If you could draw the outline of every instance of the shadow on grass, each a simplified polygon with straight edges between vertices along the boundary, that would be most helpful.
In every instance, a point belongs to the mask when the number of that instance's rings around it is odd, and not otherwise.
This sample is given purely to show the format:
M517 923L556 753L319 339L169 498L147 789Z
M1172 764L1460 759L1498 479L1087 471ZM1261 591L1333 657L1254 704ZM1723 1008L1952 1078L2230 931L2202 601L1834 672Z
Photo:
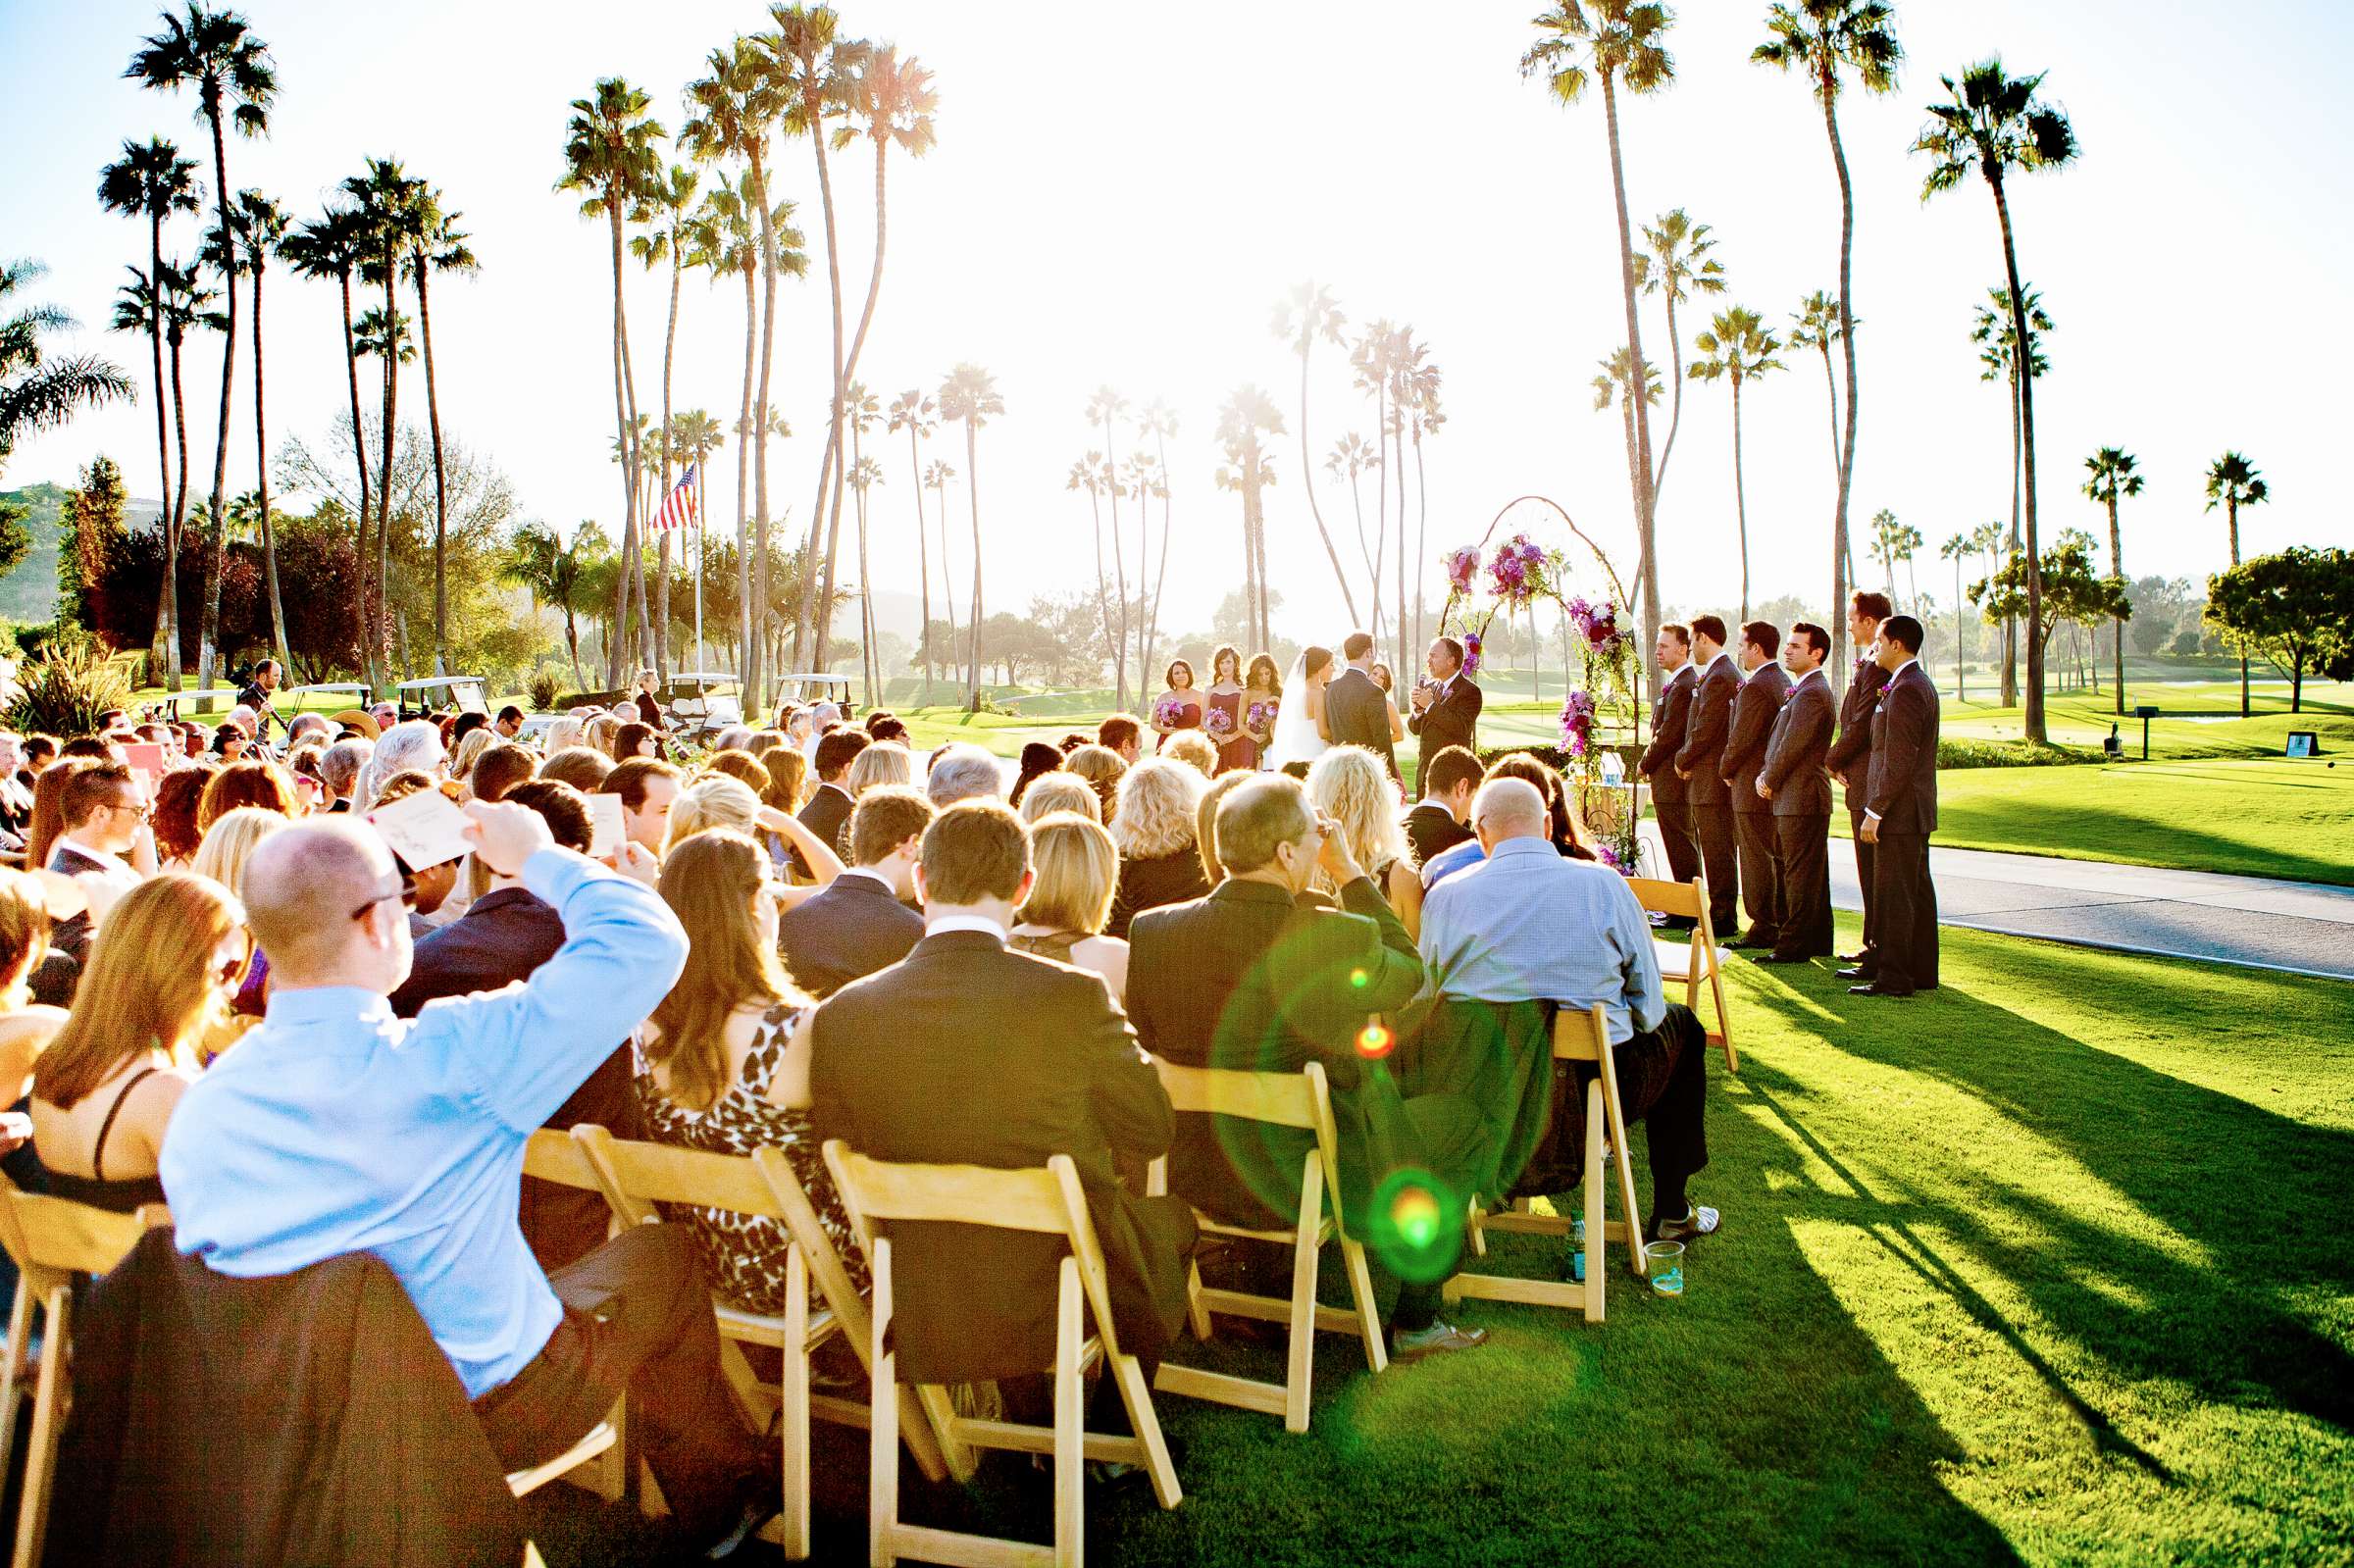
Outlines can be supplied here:
M1814 982L1794 993L1755 986L1750 994L1836 1047L1965 1089L2074 1159L2086 1172L2204 1254L2193 1260L2108 1228L1996 1177L1966 1170L1941 1176L1969 1195L1872 1193L1765 1090L1791 1085L1764 1065L1743 1078L1791 1134L1867 1195L1863 1202L1818 1195L1823 1216L1886 1227L1920 1254L1907 1261L1943 1284L1967 1312L2007 1340L2060 1394L2101 1444L2150 1468L2156 1462L2117 1433L2109 1417L2072 1388L1917 1235L1922 1225L1945 1230L2016 1284L2043 1322L2127 1380L2172 1379L2222 1404L2270 1404L2354 1430L2354 1357L2294 1308L2297 1295L2339 1289L2354 1263L2343 1215L2345 1174L2354 1168L2354 1134L2289 1119L2074 1039L2002 1005L1959 989L1952 979L1934 994L1846 1014L1847 996ZM2219 1016L2195 967L2139 962L2118 1004L2194 1036L2251 1029L2244 1013ZM2342 986L2282 982L2283 1012L2265 1024L2286 1049L2300 1023L2287 998L2305 995L2313 1021L2345 1016ZM2058 984L2034 949L2021 944L2018 985ZM1841 1021L1827 1027L1818 1008L1828 1005Z
M2233 874L2259 876L2337 885L2354 885L2354 868L2344 857L2300 853L2274 842L2250 843L2187 826L2181 818L2139 815L2107 802L2058 803L2031 792L2009 797L1976 797L1943 804L1937 843L2021 853L2034 844L2058 844L2077 849L2097 859L2116 857L2139 864L2153 861ZM2217 813L2228 816L2228 798L2217 800Z

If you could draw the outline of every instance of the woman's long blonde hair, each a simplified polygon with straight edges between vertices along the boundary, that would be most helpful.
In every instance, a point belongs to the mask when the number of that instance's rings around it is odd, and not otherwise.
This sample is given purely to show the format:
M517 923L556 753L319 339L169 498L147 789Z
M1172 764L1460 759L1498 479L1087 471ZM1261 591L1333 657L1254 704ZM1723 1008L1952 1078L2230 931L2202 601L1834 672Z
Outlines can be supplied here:
M193 874L211 879L241 899L243 871L255 848L271 833L288 826L288 819L264 808L243 805L222 815L206 830L188 868Z
M1381 761L1367 748L1354 744L1335 746L1319 757L1311 768L1305 785L1313 808L1338 823L1354 859L1363 871L1378 878L1383 867L1407 855L1397 793Z
M864 794L870 788L889 785L911 786L914 783L913 757L906 747L896 742L879 742L862 749L849 765L844 778L844 785L854 797Z
M665 860L657 887L690 937L690 952L681 978L649 1017L656 1032L643 1046L648 1060L665 1069L669 1098L698 1112L712 1106L730 1087L725 1035L730 1018L740 1006L787 1001L808 1005L782 969L774 945L762 939L751 906L769 878L766 855L746 834L714 828L674 845Z
M223 941L244 925L244 911L234 896L213 880L187 873L164 872L132 887L109 911L95 934L70 1017L38 1058L34 1072L34 1096L68 1110L110 1079L128 1058L155 1048L177 1053L214 1017L225 998L212 983L213 957Z
M1052 931L1100 935L1107 921L1118 881L1120 856L1107 830L1090 815L1061 810L1043 817L1030 826L1035 880L1029 897L1015 916L1018 923L1041 925Z
M1121 776L1117 797L1118 809L1108 827L1122 856L1140 859L1160 857L1191 849L1195 843L1197 804L1208 782L1191 765L1162 758L1147 758Z
M748 835L754 831L761 802L750 786L727 774L713 774L697 779L681 790L674 801L665 839L666 856L695 835L717 830L730 830Z

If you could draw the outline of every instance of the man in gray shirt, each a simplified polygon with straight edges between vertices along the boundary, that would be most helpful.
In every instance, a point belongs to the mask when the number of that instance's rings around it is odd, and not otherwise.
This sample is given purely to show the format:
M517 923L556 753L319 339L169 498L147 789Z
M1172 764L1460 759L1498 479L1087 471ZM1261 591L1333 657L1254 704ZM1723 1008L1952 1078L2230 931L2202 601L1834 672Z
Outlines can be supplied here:
M1646 1238L1684 1240L1717 1229L1718 1211L1690 1204L1685 1183L1708 1163L1705 1129L1706 1033L1689 1007L1664 1002L1651 929L1624 879L1602 865L1562 857L1550 845L1545 802L1525 781L1498 778L1483 786L1473 804L1473 825L1487 858L1438 883L1424 902L1419 944L1435 1002L1424 1032L1425 1070L1453 1078L1478 1071L1478 1082L1453 1086L1481 1097L1498 1120L1500 1195L1558 1190L1582 1168L1584 1084L1591 1071L1555 1081L1544 1005L1605 1008L1625 1117L1646 1122L1654 1192ZM1509 1065L1503 1076L1468 1065L1501 1060ZM1483 1034L1491 1037L1486 1051L1460 1048Z

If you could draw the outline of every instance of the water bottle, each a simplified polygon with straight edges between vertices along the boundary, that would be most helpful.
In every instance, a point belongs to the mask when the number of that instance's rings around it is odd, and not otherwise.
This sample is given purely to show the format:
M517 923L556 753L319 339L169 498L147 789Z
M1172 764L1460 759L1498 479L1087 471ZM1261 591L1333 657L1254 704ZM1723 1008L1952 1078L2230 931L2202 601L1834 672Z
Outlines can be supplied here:
M1600 763L1600 776L1606 785L1612 788L1620 787L1624 782L1623 760L1615 748L1604 750Z

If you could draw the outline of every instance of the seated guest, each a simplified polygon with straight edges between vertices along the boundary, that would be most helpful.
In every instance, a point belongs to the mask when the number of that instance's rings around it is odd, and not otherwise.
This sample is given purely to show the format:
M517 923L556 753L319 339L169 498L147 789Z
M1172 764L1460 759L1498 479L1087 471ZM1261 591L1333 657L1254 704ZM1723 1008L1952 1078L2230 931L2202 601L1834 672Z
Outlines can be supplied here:
M1407 814L1406 829L1416 866L1426 867L1437 855L1474 836L1466 825L1472 798L1484 775L1475 754L1460 746L1448 746L1433 754L1419 776L1424 797Z
M490 720L486 713L475 711L465 711L457 714L450 720L446 743L453 751L477 732L487 732L490 728Z
M198 807L198 831L206 831L227 812L243 807L255 807L290 818L296 814L295 792L284 772L272 762L258 760L232 763L212 774Z
M21 737L10 732L0 732L0 831L21 842L29 824L32 804L32 789L21 777L23 762Z
M214 756L225 764L233 764L241 760L251 742L251 737L244 727L236 723L232 719L217 726L214 732L210 748Z
M752 756L765 764L771 752L786 749L784 733L779 729L751 732L744 743L744 749Z
M470 798L493 802L501 799L517 784L536 777L539 760L527 746L504 742L491 745L479 756L466 780Z
M841 729L817 740L812 766L819 783L798 815L800 822L823 842L836 845L854 801L844 777L850 764L872 743L862 730ZM813 877L813 869L795 855L793 868L795 877L805 881Z
M1384 764L1367 747L1344 744L1332 747L1315 760L1306 783L1311 809L1336 824L1349 843L1353 860L1366 872L1412 937L1418 933L1422 888L1397 809L1398 793ZM1317 891L1330 892L1336 889L1319 885Z
M395 1019L384 998L406 979L412 957L392 855L367 828L316 820L274 835L250 865L252 930L275 963L268 1018L182 1094L159 1162L180 1250L234 1278L282 1274L356 1250L372 1251L395 1272L470 1395L502 1470L544 1464L600 1423L627 1389L633 1433L688 1539L728 1547L778 1506L777 1456L747 1430L720 1371L716 1326L686 1227L637 1226L551 1279L534 1261L518 1223L524 1144L668 991L686 959L686 938L656 892L555 844L543 817L522 804L468 804L476 856L562 916L565 945L522 986L435 1003L412 1022Z
M332 743L333 736L333 727L325 715L317 713L299 713L291 720L286 729L285 741L288 748L315 741L323 745Z
M402 877L402 898L413 942L419 942L453 920L461 909L452 909L448 918L435 919L456 892L460 872L473 864L471 855L416 871L394 857ZM416 792L438 787L433 778L420 770L409 770L386 779L379 790L378 805L387 805Z
M690 938L687 968L639 1033L636 1088L645 1136L657 1141L721 1154L747 1155L764 1146L785 1149L822 1226L863 1291L866 1268L803 1109L783 1108L769 1098L769 1088L812 1003L778 967L777 885L766 858L751 839L731 830L713 830L687 841L663 866L658 888ZM705 1273L726 1298L751 1311L781 1315L786 1309L787 1261L793 1239L782 1221L700 1207L690 1211Z
M1561 774L1535 755L1524 751L1506 754L1489 767L1482 782L1510 777L1529 784L1547 803L1548 840L1562 857L1598 862L1600 856ZM1444 851L1423 868L1421 881L1426 891L1446 877L1479 861L1485 852L1475 835Z
M1005 936L1032 885L1027 833L1010 809L993 799L965 801L942 813L925 834L917 872L928 934L904 962L847 986L815 1010L805 1083L816 1133L880 1160L1034 1169L1057 1153L1074 1160L1107 1268L1112 1316L1123 1350L1139 1357L1149 1386L1164 1346L1183 1316L1195 1223L1180 1199L1137 1195L1117 1180L1118 1161L1151 1161L1169 1147L1169 1101L1099 977L1008 949ZM1023 1378L1052 1364L1055 1282L1067 1246L1060 1238L963 1227L895 1224L895 1329L902 1378L916 1383ZM1099 1431L1125 1415L1111 1378L1099 1385ZM770 1091L781 1103L798 1103L791 1083Z
M757 753L771 777L771 788L765 798L774 808L795 814L805 802L809 787L809 761L796 749L779 743L764 753ZM777 732L763 732L754 741L766 736L777 737Z
M331 797L324 809L328 814L339 814L351 811L353 788L361 771L373 752L373 742L359 738L336 740L320 758L319 770L322 783Z
M377 733L378 738L394 727L398 720L397 705L388 701L378 701L367 710L370 717L378 727Z
M876 732L882 727L897 722L896 716L891 710L884 708L870 709L860 722L860 728L864 729L872 738L876 737Z
M71 1015L34 1063L31 1106L35 1149L56 1196L123 1212L166 1200L156 1173L166 1129L195 1073L191 1048L244 976L248 954L243 912L221 885L191 874L165 873L140 884L119 901L89 952Z
M469 777L479 757L488 748L497 742L497 737L487 726L478 726L469 732L452 746L448 764L449 777L462 780ZM469 714L461 717L472 718L477 716Z
M1028 899L1018 908L1008 946L1101 975L1114 1001L1124 999L1129 945L1120 938L1103 936L1117 881L1120 857L1108 832L1089 814L1061 813L1045 817L1031 826L1035 878Z
M1096 740L1098 745L1112 752L1124 766L1132 765L1141 759L1143 727L1136 718L1125 714L1113 714L1099 725Z
M1373 1193L1394 1169L1409 1167L1434 1175L1459 1201L1468 1198L1480 1159L1482 1129L1478 1106L1446 1092L1405 1099L1386 1069L1356 1048L1370 1015L1405 1007L1422 985L1423 967L1398 920L1334 827L1314 817L1302 784L1283 776L1259 776L1235 788L1219 809L1214 833L1226 879L1204 898L1140 915L1132 929L1127 1005L1147 1051L1183 1065L1288 1074L1320 1061L1330 1081L1339 1142L1337 1182L1350 1234L1364 1236ZM1303 1160L1314 1143L1313 1132L1188 1114L1180 1119L1169 1164L1170 1188L1202 1211L1228 1223L1274 1229L1295 1224ZM1437 1317L1444 1282L1403 1283L1391 1320L1395 1358L1403 1362L1480 1344L1484 1332L1452 1328ZM1319 869L1341 890L1339 911L1300 902Z
M604 780L616 766L611 759L583 744L553 751L539 769L538 778L564 783L586 794L596 792Z
M869 727L870 737L877 743L896 743L904 747L910 744L910 733L903 722L887 715Z
M37 775L33 783L34 802L26 834L26 865L29 869L45 869L58 839L64 832L63 801L66 784L77 773L90 765L92 759L60 756Z
M382 782L404 770L416 769L440 778L446 754L437 726L428 720L414 720L393 725L376 743L354 785L353 810L363 814L374 808Z
M1106 932L1123 939L1136 913L1196 898L1208 891L1196 840L1196 808L1208 781L1198 769L1166 758L1150 758L1127 771L1119 783L1119 807L1108 827L1120 854L1119 880Z
M745 750L716 750L705 761L700 771L705 774L723 774L744 784L758 795L764 796L773 779L764 765Z
M1197 845L1206 885L1213 889L1225 877L1225 870L1217 855L1215 825L1216 814L1227 794L1256 776L1253 770L1230 770L1214 781L1204 792L1197 809Z
M943 747L932 759L924 787L935 808L941 810L965 799L1001 799L1005 785L998 759L978 746L960 743Z
M70 1016L64 1008L33 1000L34 977L49 956L46 943L51 922L42 885L30 874L0 868L0 1102L13 1107L27 1092L34 1062Z
M1434 887L1425 906L1422 945L1436 1001L1414 1045L1420 1077L1467 1091L1491 1116L1494 1174L1486 1179L1499 1197L1570 1191L1583 1170L1585 1085L1594 1070L1557 1076L1549 1042L1552 1007L1605 1007L1623 1115L1646 1123L1653 1194L1646 1239L1683 1240L1716 1230L1718 1211L1690 1204L1685 1184L1708 1163L1705 1124L1707 1034L1688 1006L1664 1003L1649 920L1622 876L1603 865L1562 857L1551 847L1546 803L1526 781L1499 778L1483 785L1472 816L1487 858Z
M614 754L614 743L622 722L611 713L596 713L588 718L584 725L580 744L598 753L609 761L619 760Z
M35 778L57 758L60 752L60 743L55 736L37 733L25 736L23 743L23 767L19 774L19 782L29 787Z
M1097 791L1100 815L1107 826L1115 816L1118 785L1129 765L1116 752L1101 745L1082 745L1067 756L1064 766L1066 770L1089 784Z
M915 782L913 758L907 748L896 742L876 741L858 753L844 773L843 783L854 801L870 789L879 786L911 787Z
M137 777L123 763L90 761L67 776L58 794L59 832L45 863L46 870L74 879L89 905L84 923L77 931L61 930L52 944L78 957L86 944L89 926L104 919L114 903L155 871L154 845Z
M585 725L585 720L576 714L566 714L558 718L538 736L542 754L551 757L562 751L581 745Z
M648 758L636 758L615 766L588 793L616 794L621 798L625 837L655 855L660 852L667 837L671 812L681 789L682 772L670 763Z
M923 833L936 815L927 799L911 788L880 785L861 796L849 819L850 866L779 916L776 944L795 985L822 1000L849 983L900 961L923 936L924 920L907 902L914 896L913 874Z
M617 763L640 758L658 759L661 754L658 730L641 721L622 725L613 736L612 753Z
M495 718L493 727L500 739L511 741L519 737L526 716L519 706L512 704L502 705Z
M1214 778L1218 770L1218 745L1205 734L1195 731L1184 731L1169 736L1158 754L1169 760L1179 761L1195 768L1206 779Z
M691 782L673 801L663 854L698 833L724 828L751 835L766 832L781 835L799 857L816 869L812 885L783 888L778 895L782 909L791 910L832 883L843 871L842 859L797 820L765 806L747 785L725 775L707 775Z
M1074 774L1056 772L1043 775L1032 783L1016 809L1026 825L1034 825L1048 815L1057 812L1076 812L1100 823L1101 819L1101 802L1093 785Z
M158 784L149 819L161 869L186 869L203 835L197 822L201 797L216 769L207 762L178 768L164 775Z
M192 875L210 879L235 897L241 897L242 877L253 851L272 833L287 826L290 818L259 807L243 806L228 812L209 827L187 868Z
M513 875L490 877L487 890L476 897L462 916L415 944L408 978L389 994L393 1015L413 1019L434 999L495 990L528 979L564 947L566 933L562 915ZM527 1180L522 1192L522 1230L543 1269L559 1269L590 1253L605 1238L609 1209L596 1192ZM619 1138L639 1136L627 1039L608 1038L608 1054L543 1122L558 1131L585 1121L605 1126ZM556 845L584 855L590 844L591 828L586 799L569 786L552 781L533 781L511 788L506 799L538 815ZM640 861L650 872L650 855Z

